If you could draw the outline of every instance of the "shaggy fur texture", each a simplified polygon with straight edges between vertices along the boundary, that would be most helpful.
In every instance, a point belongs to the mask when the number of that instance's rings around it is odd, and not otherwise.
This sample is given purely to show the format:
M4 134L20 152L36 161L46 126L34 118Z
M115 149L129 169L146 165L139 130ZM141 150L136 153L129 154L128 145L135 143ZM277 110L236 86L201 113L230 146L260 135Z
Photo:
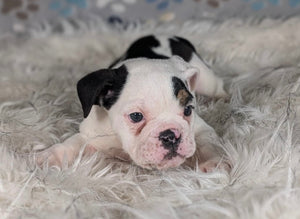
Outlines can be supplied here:
M300 58L300 18L294 18L286 20L241 21L232 20L217 24L207 21L189 22L179 26L147 25L130 26L125 32L107 27L100 21L95 19L88 23L76 22L76 28L69 23L62 23L58 28L48 25L37 28L25 36L3 36L0 40L0 144L0 210L1 218L214 218L300 218L300 186L300 144L299 140L300 126L300 69L298 65ZM177 34L190 39L196 46L200 54L212 64L215 72L226 80L226 86L232 96L230 102L219 101L214 102L200 96L198 111L205 120L216 129L221 137L220 145L224 148L233 164L233 168L230 174L220 171L205 174L196 169L190 169L182 167L165 171L148 171L123 161L106 158L99 154L89 157L79 157L72 167L55 168L44 166L43 170L35 166L32 152L45 148L62 141L76 132L83 117L75 88L76 83L84 74L107 66L116 57L123 53L129 44L139 36L153 32L157 34ZM61 29L63 33L55 33L54 29Z

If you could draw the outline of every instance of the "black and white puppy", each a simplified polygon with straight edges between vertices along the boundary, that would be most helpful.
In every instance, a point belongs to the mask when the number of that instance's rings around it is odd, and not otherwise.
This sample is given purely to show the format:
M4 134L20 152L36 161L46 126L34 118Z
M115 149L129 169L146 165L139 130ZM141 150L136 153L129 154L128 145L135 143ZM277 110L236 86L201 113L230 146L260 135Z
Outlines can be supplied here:
M80 126L80 132L71 137L64 142L53 146L48 149L39 156L39 164L47 159L51 165L60 165L65 158L68 163L72 163L82 147L85 147L85 152L90 153L97 151L123 159L129 159L141 167L151 169L164 169L178 166L184 163L191 165L198 163L200 169L206 172L211 170L218 166L229 169L229 164L222 159L222 154L212 142L218 138L214 130L201 119L193 110L196 104L195 93L215 97L222 97L227 95L223 88L223 81L215 75L200 58L192 44L185 39L178 37L165 38L167 37L146 36L135 41L129 48L126 53L107 69L102 69L89 74L82 78L77 85L78 95L83 108L84 119Z

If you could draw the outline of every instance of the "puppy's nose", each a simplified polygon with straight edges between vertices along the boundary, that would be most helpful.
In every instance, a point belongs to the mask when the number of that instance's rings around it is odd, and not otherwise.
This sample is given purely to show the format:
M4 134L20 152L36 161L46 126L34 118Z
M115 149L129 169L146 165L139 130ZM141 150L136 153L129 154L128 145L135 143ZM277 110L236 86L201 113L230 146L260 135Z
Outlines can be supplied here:
M181 139L181 136L178 130L172 129L168 129L159 133L159 139L162 143L164 148L169 150L176 151L177 151L177 149Z

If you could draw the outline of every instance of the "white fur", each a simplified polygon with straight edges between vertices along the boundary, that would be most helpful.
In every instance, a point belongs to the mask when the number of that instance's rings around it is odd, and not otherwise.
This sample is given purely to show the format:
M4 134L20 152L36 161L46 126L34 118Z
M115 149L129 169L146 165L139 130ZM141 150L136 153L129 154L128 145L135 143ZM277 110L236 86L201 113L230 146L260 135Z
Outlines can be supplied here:
M191 21L182 26L168 25L130 27L128 32L113 31L98 20L93 20L88 24L78 21L77 30L69 23L63 23L64 34L53 34L51 30L54 26L46 25L35 31L34 36L23 38L11 36L0 39L0 133L0 210L1 218L121 218L188 218L192 216L200 218L299 218L300 186L299 175L300 171L299 136L300 129L299 118L300 92L299 87L300 19L296 17L288 20L273 20L265 19L260 22L253 22L230 20L215 24L209 21ZM85 74L108 65L113 60L125 51L129 44L138 37L150 33L177 34L190 39L202 56L213 63L212 67L221 78L225 78L232 98L228 103L223 101L209 102L200 97L198 112L204 120L216 130L222 138L214 143L223 148L233 163L233 170L228 174L219 170L208 174L195 170L181 167L165 171L147 171L123 161L109 159L101 154L86 158L82 153L71 167L64 167L60 170L54 167L41 169L27 159L28 153L38 149L42 149L63 141L78 132L79 124L82 120L82 114L75 88L76 82ZM213 136L205 135L210 142L214 140ZM285 66L280 69L273 69L279 66ZM233 78L232 74L241 74Z

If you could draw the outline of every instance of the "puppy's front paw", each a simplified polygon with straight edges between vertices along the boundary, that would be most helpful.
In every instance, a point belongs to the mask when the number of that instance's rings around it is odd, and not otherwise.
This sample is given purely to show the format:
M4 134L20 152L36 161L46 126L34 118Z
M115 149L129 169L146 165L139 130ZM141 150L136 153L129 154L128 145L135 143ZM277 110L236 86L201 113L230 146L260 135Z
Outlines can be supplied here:
M229 94L222 88L220 91L216 92L214 96L213 97L217 99L225 99L229 97Z
M36 154L36 161L37 165L41 166L46 162L48 162L49 166L61 166L62 164L63 159L65 156L67 160L67 154L65 148L60 144L56 144L58 145L54 145L49 148Z
M73 162L79 154L81 147L73 147L69 145L57 144L52 146L44 151L41 152L36 155L36 163L41 167L43 163L48 162L49 166L57 166L61 167L64 162L65 164L65 162L69 165L73 163ZM91 145L86 145L83 151L82 155L85 156L90 156L96 152L97 151L95 147Z
M231 166L229 162L214 158L215 159L211 159L199 164L199 166L198 166L201 171L207 173L207 172L211 172L215 170L215 169L219 169L224 170L229 173L231 169Z

